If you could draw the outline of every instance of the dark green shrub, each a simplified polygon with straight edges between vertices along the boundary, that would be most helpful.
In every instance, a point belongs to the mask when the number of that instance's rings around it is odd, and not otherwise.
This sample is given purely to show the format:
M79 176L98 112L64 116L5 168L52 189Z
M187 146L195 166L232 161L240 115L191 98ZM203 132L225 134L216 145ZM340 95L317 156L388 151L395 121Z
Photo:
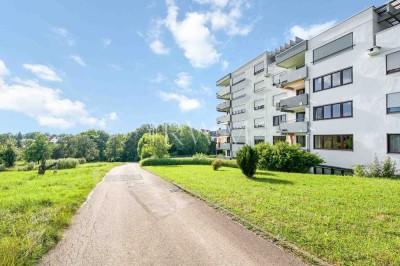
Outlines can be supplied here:
M222 168L222 164L221 160L217 159L214 159L212 162L212 167L214 171L215 169L215 171L219 169L221 166Z
M79 164L79 160L74 158L62 158L64 159L52 160L48 160L46 161L46 165L50 165L56 162L57 162L57 168L60 169L71 169L76 168Z
M248 145L246 145L237 153L237 157L236 160L237 164L242 171L243 174L247 177L253 177L256 171L258 160L258 155L256 151Z
M14 166L17 159L17 149L15 141L11 140L7 140L3 143L0 143L0 163L4 165L5 167L9 168Z
M305 173L309 172L310 168L320 164L324 162L322 158L318 155L303 150L297 145L291 145L285 142L279 142L273 146L267 143L260 143L255 146L255 150L257 151L259 158L258 165L258 169L271 171L294 172Z

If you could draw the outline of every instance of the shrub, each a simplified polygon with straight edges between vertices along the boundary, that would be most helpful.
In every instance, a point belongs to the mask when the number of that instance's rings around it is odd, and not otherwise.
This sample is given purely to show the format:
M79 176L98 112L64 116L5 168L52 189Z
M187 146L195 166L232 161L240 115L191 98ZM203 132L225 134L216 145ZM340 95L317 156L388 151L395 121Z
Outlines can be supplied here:
M258 155L256 151L254 149L247 145L246 145L237 153L237 157L236 160L237 164L242 171L243 174L247 177L251 177L255 174L257 166L258 160Z
M305 173L309 172L310 168L320 164L324 162L322 158L318 155L302 150L299 145L291 145L285 142L279 142L273 146L267 143L261 143L256 145L255 149L257 152L259 157L258 168L261 170L275 171L288 172L294 172Z
M213 159L209 158L202 159L190 158L146 158L148 159L141 160L139 164L141 165L139 166L150 166L169 165L211 165L213 161ZM238 167L235 161L221 160L221 166L229 167L234 168L238 168Z
M85 158L79 158L78 161L79 159L79 164L85 164L87 162Z
M56 162L57 162L57 168L60 169L71 169L76 168L79 164L79 160L74 158L62 158L64 159L52 160L48 160L46 161L46 165L50 165Z
M212 167L214 171L215 169L215 171L219 169L221 166L222 168L222 164L221 160L217 159L214 159L212 162Z
M356 176L361 177L365 177L366 174L365 167L364 165L355 165L353 168L353 175Z
M392 161L390 156L389 158L389 155L383 163L382 170L382 177L391 178L395 178L396 176L397 171L396 168L396 161Z
M381 161L375 156L374 160L371 164L363 165L357 165L353 166L354 176L366 177L389 178L396 178L397 176L396 163L397 162L392 160L389 156L383 161Z
M11 140L7 140L2 143L0 143L0 164L1 162L4 166L9 168L14 166L17 159L17 149L15 141Z
M20 167L19 166L18 171L30 171L35 169L35 163L31 162L28 162L27 164L22 167Z
M7 170L6 169L6 168L4 164L0 164L0 172Z

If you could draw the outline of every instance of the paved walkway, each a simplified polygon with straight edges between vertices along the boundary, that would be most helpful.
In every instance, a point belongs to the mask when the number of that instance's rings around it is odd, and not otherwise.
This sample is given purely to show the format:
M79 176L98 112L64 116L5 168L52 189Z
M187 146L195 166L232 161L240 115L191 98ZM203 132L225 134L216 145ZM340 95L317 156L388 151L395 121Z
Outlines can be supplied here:
M299 259L271 243L255 235L243 227L199 200L179 191L175 186L142 169L136 164L128 164L111 170L93 192L86 203L75 216L72 224L66 232L62 241L42 259L42 265L286 265L304 265Z

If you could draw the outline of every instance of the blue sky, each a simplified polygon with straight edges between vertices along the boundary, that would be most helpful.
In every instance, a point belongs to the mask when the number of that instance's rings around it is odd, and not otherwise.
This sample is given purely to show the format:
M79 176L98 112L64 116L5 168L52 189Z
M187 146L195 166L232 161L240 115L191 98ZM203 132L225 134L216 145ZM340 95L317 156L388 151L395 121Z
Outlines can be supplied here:
M217 103L215 81L264 51L277 48L293 35L306 38L312 36L358 12L367 7L382 5L384 1L315 1L264 1L220 0L98 1L37 1L3 0L0 9L0 132L26 132L37 131L57 133L76 133L92 128L103 129L111 133L128 132L145 123L155 123L172 122L186 124L199 128L216 128L215 119L219 114L214 110Z

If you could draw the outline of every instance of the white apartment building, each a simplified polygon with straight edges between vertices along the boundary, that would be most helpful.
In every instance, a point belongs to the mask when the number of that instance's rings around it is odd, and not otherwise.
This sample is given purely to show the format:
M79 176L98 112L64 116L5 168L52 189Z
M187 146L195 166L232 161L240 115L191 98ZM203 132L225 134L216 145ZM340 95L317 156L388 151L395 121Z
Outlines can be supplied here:
M322 166L314 169L315 173L338 174L348 174L353 165L371 163L376 155L380 160L389 156L397 162L397 167L400 167L400 0L396 0L379 7L370 7L309 40L296 39L273 51L267 51L216 82L218 87L217 98L223 100L216 108L225 115L216 118L219 125L217 149L226 157L235 158L237 152L245 144L253 145L261 141L272 143L283 141L298 143L305 149L321 155L325 162Z

